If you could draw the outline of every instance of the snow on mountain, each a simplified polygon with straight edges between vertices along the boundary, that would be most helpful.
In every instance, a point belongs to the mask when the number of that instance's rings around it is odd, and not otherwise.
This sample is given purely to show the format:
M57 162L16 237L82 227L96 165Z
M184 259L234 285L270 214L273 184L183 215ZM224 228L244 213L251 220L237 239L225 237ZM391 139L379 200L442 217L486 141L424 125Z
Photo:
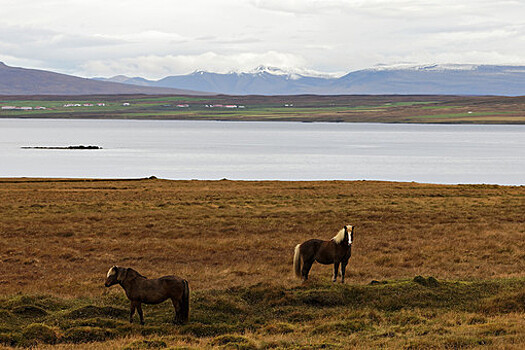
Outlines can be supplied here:
M401 64L385 65L377 65L373 67L368 69L369 70L377 71L394 70L402 70L425 71L436 71L459 70L476 70L480 65L464 64L432 64L422 65L406 63L399 63Z
M463 64L415 64L403 63L392 65L379 65L371 68L351 72L345 75L323 73L305 69L285 69L269 66L260 66L245 72L214 73L201 70L185 75L170 76L156 81L147 80L142 78L130 78L118 76L108 80L138 85L186 89L236 95L256 94L269 95L310 94L449 94L472 95L525 95L525 66L506 66Z

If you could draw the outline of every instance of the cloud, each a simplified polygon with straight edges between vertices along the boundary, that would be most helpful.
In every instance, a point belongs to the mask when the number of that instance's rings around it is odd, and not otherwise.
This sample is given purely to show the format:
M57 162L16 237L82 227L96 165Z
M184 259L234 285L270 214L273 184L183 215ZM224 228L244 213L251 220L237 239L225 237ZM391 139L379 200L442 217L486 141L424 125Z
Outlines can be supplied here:
M486 60L492 64L525 64L525 2L508 0L301 0L182 0L177 2L166 0L117 0L107 1L53 0L42 2L20 0L3 4L2 11L7 14L0 24L0 51L8 64L29 64L33 68L51 68L56 71L81 74L85 76L124 74L142 75L153 78L190 72L196 69L224 71L250 69L259 65L268 65L336 72L366 68L379 63L393 64L400 60L419 60L415 63L448 63ZM39 15L28 15L28 7Z
M83 35L66 33L50 30L35 28L31 26L20 26L0 25L0 45L7 46L9 45L16 48L22 52L24 48L31 49L37 48L46 50L57 49L67 49L110 46L117 45L123 43L122 39L101 35Z
M237 54L220 54L213 52L208 52L196 55L173 55L159 56L151 55L129 58L125 58L109 60L93 60L82 64L81 70L77 73L87 77L98 76L104 76L108 77L121 74L132 76L138 75L152 79L158 79L170 75L186 74L198 70L206 70L225 73L232 71L244 71L252 69L259 65L273 66L287 68L302 67L306 65L306 60L300 56L288 53L269 51L262 53L254 53L248 52Z

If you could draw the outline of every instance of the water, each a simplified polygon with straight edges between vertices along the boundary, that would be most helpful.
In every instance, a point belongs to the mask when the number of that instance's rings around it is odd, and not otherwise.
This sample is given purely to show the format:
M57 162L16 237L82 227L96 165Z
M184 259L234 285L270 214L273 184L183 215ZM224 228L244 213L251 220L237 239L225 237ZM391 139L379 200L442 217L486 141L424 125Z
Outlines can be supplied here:
M256 122L174 121L0 119L0 177L131 178L154 176L162 178L177 179L308 180L359 179L428 182L433 183L479 183L525 185L525 126L485 125L434 125ZM49 150L21 149L22 146L64 146L81 145L100 145L103 150Z

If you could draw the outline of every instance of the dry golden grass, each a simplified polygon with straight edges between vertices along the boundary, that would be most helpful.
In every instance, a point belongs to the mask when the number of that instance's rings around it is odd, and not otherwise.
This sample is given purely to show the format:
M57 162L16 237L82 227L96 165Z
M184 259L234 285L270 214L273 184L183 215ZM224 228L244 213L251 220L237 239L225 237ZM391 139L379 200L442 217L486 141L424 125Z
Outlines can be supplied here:
M49 346L37 341L38 346L65 349L146 348L157 345L186 348L232 348L245 349L392 348L417 349L462 348L521 349L525 344L524 292L525 262L525 188L487 185L440 185L362 181L280 182L128 180L69 180L1 179L0 184L0 344L31 345L31 328L46 327L60 342ZM112 264L133 267L150 278L173 273L189 280L192 291L191 323L181 328L168 324L173 312L167 303L145 308L146 328L127 325L126 317L70 318L69 313L81 307L113 306L125 313L127 302L120 287L103 288L105 273ZM347 287L330 284L332 267L315 264L311 272L312 281L305 286L293 277L291 266L294 245L312 237L329 239L346 223L356 225L353 253L347 272ZM86 337L102 337L103 342L76 344L68 341L68 333L86 331ZM440 280L438 288L410 281L417 275L432 276ZM18 314L17 306L48 310L46 316ZM388 284L367 285L373 280L389 280Z
M420 274L450 279L525 277L525 187L466 185L455 186L381 182L262 182L145 180L139 181L64 181L2 180L0 184L0 253L2 258L0 284L3 294L46 292L72 297L81 295L92 296L107 292L102 285L106 271L113 264L132 267L150 277L168 274L184 275L195 289L219 289L262 282L298 283L291 274L291 261L294 245L310 238L330 239L345 223L356 224L355 242L348 272L348 283L367 283L371 280L409 278ZM329 279L332 267L315 264L311 274L313 278Z

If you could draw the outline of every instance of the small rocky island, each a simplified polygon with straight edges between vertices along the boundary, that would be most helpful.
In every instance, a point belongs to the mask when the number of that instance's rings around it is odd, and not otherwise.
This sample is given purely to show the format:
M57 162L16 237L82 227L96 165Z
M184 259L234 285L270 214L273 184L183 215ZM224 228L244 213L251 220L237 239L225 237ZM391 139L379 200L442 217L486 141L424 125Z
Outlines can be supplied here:
M54 149L69 150L97 150L102 149L102 147L94 145L86 145L88 146L82 145L78 145L70 146L72 145L68 146L24 146L20 148L25 149L46 149L50 150Z

